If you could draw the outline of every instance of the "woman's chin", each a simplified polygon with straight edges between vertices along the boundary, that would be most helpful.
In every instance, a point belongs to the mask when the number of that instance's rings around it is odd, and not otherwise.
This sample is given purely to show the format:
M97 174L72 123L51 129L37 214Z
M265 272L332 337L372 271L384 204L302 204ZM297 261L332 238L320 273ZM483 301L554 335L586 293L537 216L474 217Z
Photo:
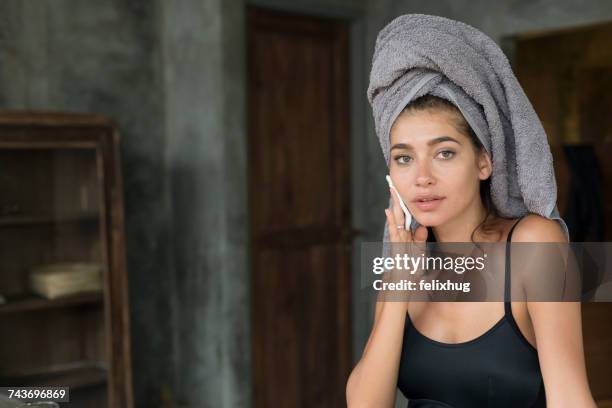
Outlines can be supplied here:
M445 217L441 214L433 212L420 212L419 214L415 213L413 214L415 218L419 223L421 225L427 227L435 227L444 223Z

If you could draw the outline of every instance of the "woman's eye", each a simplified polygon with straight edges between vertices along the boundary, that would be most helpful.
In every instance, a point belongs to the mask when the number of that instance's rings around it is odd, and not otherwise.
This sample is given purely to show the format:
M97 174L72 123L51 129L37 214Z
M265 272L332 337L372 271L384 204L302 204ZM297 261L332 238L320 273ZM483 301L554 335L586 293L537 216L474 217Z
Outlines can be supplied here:
M410 158L410 156L409 156L403 155L405 156L398 156L394 159L400 164L407 164Z
M440 153L444 159L449 159L453 157L455 153L455 152L448 150L444 150L446 151L441 151Z

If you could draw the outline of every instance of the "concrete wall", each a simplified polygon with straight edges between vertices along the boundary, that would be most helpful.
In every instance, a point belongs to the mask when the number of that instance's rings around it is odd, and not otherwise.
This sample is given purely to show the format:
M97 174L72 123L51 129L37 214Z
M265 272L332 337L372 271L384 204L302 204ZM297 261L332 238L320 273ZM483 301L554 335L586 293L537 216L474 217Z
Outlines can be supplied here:
M127 255L129 273L134 374L136 396L139 403L159 399L162 385L171 386L174 376L172 332L174 325L170 306L174 291L174 266L171 261L171 225L168 171L165 159L165 137L164 98L158 22L159 10L146 0L127 1L10 0L0 2L0 108L5 109L34 109L106 114L118 122L122 138L121 152L126 217Z
M116 120L122 135L122 170L124 178L128 266L130 290L132 350L136 406L248 407L250 396L246 239L247 234L245 169L244 90L243 1L211 0L174 2L138 0L71 0L8 0L0 3L0 108L66 111L105 114Z
M387 23L400 14L417 13L438 15L462 21L479 29L497 41L503 36L516 33L586 24L596 22L609 21L612 17L612 4L605 0L590 0L578 2L570 0L512 0L498 1L476 0L439 0L435 1L419 0L384 0L378 1L370 0L369 14L370 20L368 39L369 46L373 48L376 33Z
M251 398L249 304L247 189L247 176L245 110L246 105L244 15L244 4L239 0L214 0L206 1L187 0L180 2L162 2L162 30L167 156L169 170L174 234L169 244L173 249L175 269L175 290L171 303L177 330L174 334L174 367L177 401L191 407L249 407Z

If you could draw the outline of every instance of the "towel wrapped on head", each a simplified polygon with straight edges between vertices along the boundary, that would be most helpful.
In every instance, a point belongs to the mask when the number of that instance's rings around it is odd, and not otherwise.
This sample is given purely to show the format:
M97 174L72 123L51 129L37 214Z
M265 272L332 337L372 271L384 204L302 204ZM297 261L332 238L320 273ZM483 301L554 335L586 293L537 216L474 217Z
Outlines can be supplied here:
M491 157L493 165L491 180L491 194L493 203L501 216L516 218L531 212L558 221L569 242L569 231L556 206L557 190L551 151L542 124L514 74L508 60L496 43L482 32L464 23L437 16L417 14L399 16L379 32L376 42L367 96L373 110L376 130L387 165L390 165L390 130L395 120L407 104L418 97L429 94L448 100L458 108ZM383 241L390 241L386 222ZM419 225L414 217L410 228L414 231Z

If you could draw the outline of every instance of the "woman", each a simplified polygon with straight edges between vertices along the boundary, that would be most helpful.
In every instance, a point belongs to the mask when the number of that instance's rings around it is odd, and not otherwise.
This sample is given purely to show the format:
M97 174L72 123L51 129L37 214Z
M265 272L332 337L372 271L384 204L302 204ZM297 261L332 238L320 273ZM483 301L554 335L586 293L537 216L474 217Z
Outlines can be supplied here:
M413 14L398 17L386 26L377 37L367 98L372 105L377 134L394 184L413 216L411 229L404 229L404 215L395 194L391 194L391 208L386 210L385 242L567 242L569 233L556 208L556 183L547 137L534 110L515 77L508 61L495 42L471 26L441 17ZM377 302L373 328L361 358L348 379L345 396L349 407L393 407L398 386L409 400L409 407L470 407L595 407L587 381L582 341L580 303L513 301L511 296L504 296L506 302ZM509 295L510 255L506 250L505 295ZM419 202L419 198L436 199L426 204Z
M404 217L394 193L385 228L385 241L402 242L434 240L444 242L567 242L569 232L556 207L556 183L548 139L538 117L517 80L507 59L494 41L478 30L464 23L437 16L410 14L397 17L379 32L376 41L367 97L373 109L376 131L394 184L414 216L409 230L404 230ZM510 286L510 251L506 251L504 302L472 303L377 302L374 327L361 359L351 374L346 389L349 406L391 407L398 386L409 399L411 407L534 407L595 406L587 382L583 352L579 303L512 302L510 287L533 288L519 279ZM439 200L426 204L416 202L422 194Z
M595 407L588 385L583 354L579 303L510 302L505 303L377 302L373 329L361 359L352 372L347 385L348 407L393 407L397 385L411 401L409 407L542 407ZM511 242L567 242L564 233L556 221L532 213L516 220L498 216L491 202L489 185L492 166L490 157L458 109L448 101L427 94L413 101L404 108L391 128L391 152L390 175L409 210L421 225L414 234L404 228L404 215L394 194L392 207L385 210L391 242L429 241L428 226L438 242L503 242L511 236ZM414 200L426 193L438 198L435 204L422 207Z
M362 356L350 375L346 390L348 407L394 407L397 386L410 401L408 407L596 407L588 386L582 342L580 302L458 302L407 302L377 302L373 328ZM404 215L395 194L389 191L394 203L385 212L391 242L424 242L433 238L438 242L568 242L558 222L535 214L509 219L498 216L490 195L490 179L493 169L491 158L458 108L447 100L426 94L410 102L401 112L390 129L390 175L403 200L420 225L413 233L404 228ZM430 194L437 202L424 206L416 202L415 197Z

